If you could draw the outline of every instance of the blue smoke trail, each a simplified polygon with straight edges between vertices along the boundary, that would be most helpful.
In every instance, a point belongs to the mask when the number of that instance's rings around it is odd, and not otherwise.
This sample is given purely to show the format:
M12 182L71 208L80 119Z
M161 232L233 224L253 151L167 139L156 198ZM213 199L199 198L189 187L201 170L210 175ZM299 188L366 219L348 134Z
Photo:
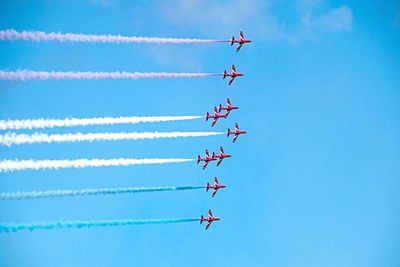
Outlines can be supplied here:
M20 199L43 198L69 196L99 195L109 195L113 194L134 193L154 192L173 191L189 190L202 189L206 186L189 186L175 187L169 186L167 187L136 187L114 188L86 189L80 190L50 190L46 191L12 192L0 193L0 200L13 200Z
M0 233L7 233L16 232L24 230L28 230L32 231L41 229L48 230L63 228L87 228L98 227L121 226L139 225L152 224L163 224L180 223L197 221L200 219L151 219L147 220L124 220L102 221L70 221L48 222L44 222L21 224L0 224Z

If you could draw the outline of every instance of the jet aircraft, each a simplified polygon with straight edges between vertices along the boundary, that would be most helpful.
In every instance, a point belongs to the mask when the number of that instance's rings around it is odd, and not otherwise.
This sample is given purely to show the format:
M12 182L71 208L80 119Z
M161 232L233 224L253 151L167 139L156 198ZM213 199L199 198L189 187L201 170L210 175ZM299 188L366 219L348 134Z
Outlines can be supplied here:
M235 123L235 129L236 130L232 131L228 128L227 136L228 138L231 134L234 135L233 142L234 144L238 137L238 136L242 134L246 134L247 132L248 131L240 130L239 127L238 123Z
M220 114L216 107L214 105L214 115L210 115L207 111L206 117L206 121L208 121L208 119L214 119L212 125L211 125L213 128L216 123L218 119L222 118L226 119L227 118L227 114Z
M216 176L214 179L214 185L211 185L207 182L206 192L208 192L209 189L214 189L213 194L212 192L212 197L214 197L219 189L223 188L227 188L226 187L225 185L220 185L218 180Z
M220 219L221 218L213 217L212 211L210 209L208 213L208 218L205 218L202 214L200 218L200 223L201 225L203 221L207 221L208 222L206 226L205 230L209 230L208 229L213 221L219 221Z
M227 105L226 107L222 106L222 104L219 105L219 107L218 111L221 112L222 110L226 110L226 117L228 117L228 116L230 112L230 111L239 109L239 107L237 106L233 106L232 107L231 102L229 98L227 98Z
M222 163L223 159L228 158L229 158L233 155L227 154L226 155L222 146L220 148L220 154L215 154L215 157L220 159L219 160L217 163L217 167L218 166Z
M232 65L231 73L229 73L225 70L223 75L223 79L225 79L227 77L231 77L230 82L229 80L229 85L231 85L236 77L240 77L245 75L241 73L237 73L236 69L234 65Z
M253 41L246 39L245 38L243 32L244 31L240 31L239 38L240 39L236 40L233 35L231 42L231 46L233 46L233 44L238 43L238 46L236 51L239 52L239 51L243 45L243 44L247 43L251 43Z
M216 161L218 159L213 151L211 158L208 151L207 148L205 152L205 157L203 158L200 157L200 155L198 155L197 164L198 164L202 161L204 161L203 170L207 167L208 163L212 161Z

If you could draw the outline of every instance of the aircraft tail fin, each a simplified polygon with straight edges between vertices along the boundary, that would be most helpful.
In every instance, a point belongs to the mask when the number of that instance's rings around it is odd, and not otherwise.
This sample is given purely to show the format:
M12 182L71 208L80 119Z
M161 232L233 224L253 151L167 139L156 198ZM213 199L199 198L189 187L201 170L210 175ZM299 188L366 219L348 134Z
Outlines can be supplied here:
M223 78L224 80L227 76L227 71L225 69L224 72Z
M204 219L203 215L201 215L200 222L201 225Z
M221 103L219 106L219 112L221 112L222 108L223 108Z
M206 117L206 123L210 117L209 112L207 112Z
M235 39L233 35L231 42L231 45L232 47L235 42Z
M201 160L200 154L199 156L198 154L197 163L198 164L199 164Z
M231 136L229 135L233 133L231 132L230 128L228 128L227 137Z
M206 192L208 192L209 188L210 190L210 185L208 181L207 184Z

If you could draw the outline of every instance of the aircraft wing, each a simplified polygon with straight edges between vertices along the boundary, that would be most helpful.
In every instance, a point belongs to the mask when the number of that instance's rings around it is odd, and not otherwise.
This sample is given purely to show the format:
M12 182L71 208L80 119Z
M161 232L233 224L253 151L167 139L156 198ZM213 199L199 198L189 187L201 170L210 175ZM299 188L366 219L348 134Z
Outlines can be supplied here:
M239 131L239 127L238 123L235 123L235 131Z
M208 215L209 217L213 217L212 211L210 210L209 209Z
M236 69L234 65L232 65L232 74L236 74Z
M237 52L239 52L239 51L243 45L243 43L240 43L237 48Z
M218 189L214 189L214 191L212 195L213 198L216 194Z
M208 224L207 224L205 229L206 229L207 231L210 226L212 222L210 221L209 220Z
M233 139L233 143L235 143L236 139L237 141L238 135L235 135Z
M223 159L224 158L220 159L217 163L217 165L218 167L221 163Z
M233 82L235 78L236 77L232 77L230 81L229 80L229 84L230 86Z
M240 31L240 35L239 33L240 37L241 38L239 39L244 40L244 36L243 31Z
M209 162L210 161L205 161L205 162L203 166L203 170L206 168Z
M217 185L219 184L219 182L216 176L214 179L214 180Z
M214 127L215 123L216 125L217 119L216 118L215 118L211 126Z

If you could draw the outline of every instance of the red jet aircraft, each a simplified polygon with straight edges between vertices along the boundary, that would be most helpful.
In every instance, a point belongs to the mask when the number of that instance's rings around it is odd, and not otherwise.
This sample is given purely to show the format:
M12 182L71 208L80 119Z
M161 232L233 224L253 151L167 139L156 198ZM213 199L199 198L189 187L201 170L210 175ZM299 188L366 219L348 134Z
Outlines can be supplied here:
M243 44L247 43L251 43L253 41L249 40L246 40L244 37L243 31L240 31L240 35L239 40L235 40L234 36L233 36L231 41L231 45L232 47L234 43L238 43L239 44L236 51L239 52L239 51L243 45Z
M225 154L222 145L220 148L220 154L216 154L215 157L220 159L219 160L217 163L217 166L219 166L223 160L225 158L229 158L232 156L229 154Z
M200 219L200 223L201 225L203 221L207 221L208 222L205 229L206 230L208 229L213 221L218 221L221 219L219 218L213 217L212 212L210 209L208 213L208 218L203 217L203 215L201 215Z
M218 159L213 151L212 157L211 158L208 151L206 148L205 154L205 158L201 158L199 154L198 157L197 164L198 164L202 161L204 161L205 162L203 166L203 170L205 169L210 161L214 161Z
M214 197L219 189L223 188L227 188L226 187L225 185L220 185L217 178L215 176L214 181L214 185L209 185L211 184L207 183L206 191L207 193L209 189L214 189L214 192L212 193L212 197Z
M212 126L213 128L216 123L218 119L222 118L226 119L227 118L227 114L222 115L222 113L221 115L215 106L214 107L214 115L210 115L207 111L206 117L206 121L211 118L214 119L213 124L212 122Z
M232 106L229 98L227 98L227 105L226 107L222 106L222 104L219 105L219 112L221 112L221 110L226 110L226 117L228 117L228 116L230 112L230 111L239 109L239 107L237 106Z
M230 134L235 135L233 139L233 142L234 144L238 137L238 136L242 134L246 134L248 132L246 131L240 130L238 124L239 123L235 123L235 129L236 130L232 131L228 128L227 136L228 138Z
M231 85L236 77L244 76L245 75L241 73L237 73L236 70L236 69L234 65L232 65L232 69L231 73L229 73L225 70L223 75L223 79L224 79L228 76L231 77L230 82L229 80L229 85Z

